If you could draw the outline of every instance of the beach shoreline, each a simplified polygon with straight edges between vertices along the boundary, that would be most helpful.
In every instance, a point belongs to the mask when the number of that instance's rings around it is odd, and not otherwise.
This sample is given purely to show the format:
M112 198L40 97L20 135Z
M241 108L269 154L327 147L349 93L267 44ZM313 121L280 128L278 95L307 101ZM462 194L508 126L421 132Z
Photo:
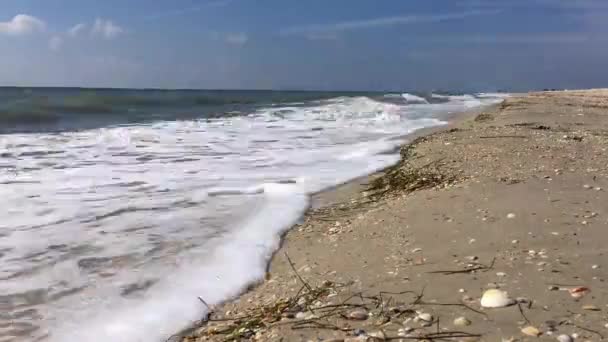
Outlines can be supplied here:
M606 209L608 178L606 150L608 133L608 90L536 93L510 98L501 104L460 115L448 125L416 132L401 150L403 158L395 167L312 196L314 205L299 223L285 234L282 244L270 263L265 282L253 285L241 296L213 309L211 320L187 334L183 341L231 340L290 341L359 341L393 339L506 340L525 339L535 335L553 340L558 334L598 341L608 334L604 314L608 292L602 284L607 276L600 262L608 250L605 246ZM508 292L514 305L503 309L481 308L479 300L484 291L496 288ZM575 288L586 289L580 297L568 294Z

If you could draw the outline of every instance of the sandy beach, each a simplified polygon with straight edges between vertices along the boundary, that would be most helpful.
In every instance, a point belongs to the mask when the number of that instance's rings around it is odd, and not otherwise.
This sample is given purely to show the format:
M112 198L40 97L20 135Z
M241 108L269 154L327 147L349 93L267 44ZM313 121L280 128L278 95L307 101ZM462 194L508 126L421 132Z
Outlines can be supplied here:
M604 283L608 275L608 90L533 93L515 96L496 106L462 116L447 127L423 135L402 148L402 161L391 169L317 196L315 205L296 227L288 232L270 264L265 281L254 286L242 296L213 309L208 320L183 337L183 341L257 340L262 341L358 341L407 340L497 341L598 341L608 338L608 286ZM500 297L496 309L479 302L486 290L499 289L486 294Z

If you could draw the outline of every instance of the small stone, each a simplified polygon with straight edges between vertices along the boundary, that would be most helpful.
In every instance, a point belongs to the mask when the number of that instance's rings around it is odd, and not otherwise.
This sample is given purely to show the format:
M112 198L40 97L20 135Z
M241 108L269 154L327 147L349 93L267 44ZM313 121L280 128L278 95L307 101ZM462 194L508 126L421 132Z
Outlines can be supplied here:
M470 261L474 261L478 260L478 257L476 256L468 256L464 258Z
M524 334L528 336L538 337L539 336L542 334L538 329L532 326L529 326L524 328L520 331Z
M305 312L298 312L295 316L296 319L305 319L306 315L307 316Z
M508 213L506 217L509 219L512 219L516 217L517 216L513 213Z
M373 338L373 339L382 341L386 340L386 336L384 332L381 329L380 331L372 332L368 334L368 336Z
M464 317L457 317L453 322L454 325L457 326L467 326L471 325L471 321Z
M554 285L552 285L548 287L548 290L551 291L555 291L559 290L559 287Z
M516 300L517 303L524 304L528 304L532 302L529 298L523 297L517 297Z
M461 289L463 288L459 289L459 293L465 293L466 292L465 289Z
M365 336L366 334L365 330L361 329L355 329L353 332L354 335L357 336Z
M574 333L571 335L573 339L575 339L579 338L579 334L578 333Z
M592 265L592 269L598 269L599 267L599 265Z
M514 244L518 244L519 242L519 240L515 239L516 240L512 240L511 243Z
M505 277L507 274L504 272L498 272L497 271L496 276L501 277Z
M422 250L422 248L416 248L412 250L412 254L413 253L421 252Z
M572 342L573 340L573 338L572 337L568 335L562 334L557 337L557 340L560 342Z
M347 314L347 318L353 320L364 320L368 319L369 315L367 311L362 309L355 309Z
M595 190L596 191L600 191L603 189L600 187L595 187L594 191Z

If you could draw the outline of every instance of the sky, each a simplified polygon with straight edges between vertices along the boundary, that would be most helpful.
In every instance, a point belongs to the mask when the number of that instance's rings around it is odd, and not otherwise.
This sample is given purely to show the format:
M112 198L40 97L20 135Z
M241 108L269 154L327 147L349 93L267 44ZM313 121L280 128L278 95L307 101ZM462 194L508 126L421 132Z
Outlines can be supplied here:
M514 91L549 88L583 88L608 86L608 0L248 0L52 0L1 0L0 5L0 86L63 86L139 88L274 89L348 90L471 90L484 91L505 90Z

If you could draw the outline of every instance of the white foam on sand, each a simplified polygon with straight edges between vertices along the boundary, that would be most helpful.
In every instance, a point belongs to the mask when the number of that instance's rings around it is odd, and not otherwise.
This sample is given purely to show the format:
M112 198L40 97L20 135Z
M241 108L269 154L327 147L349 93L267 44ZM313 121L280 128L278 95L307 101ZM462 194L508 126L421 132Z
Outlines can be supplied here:
M441 119L451 112L496 102L496 98L481 99L471 96L451 97L446 103L401 105L376 101L365 97L341 98L320 102L315 106L264 108L247 116L205 121L181 121L108 128L56 135L44 134L6 135L0 141L0 151L12 145L11 151L21 155L14 174L1 173L0 206L7 209L0 216L0 222L11 229L11 234L0 237L0 247L9 246L0 275L25 274L0 284L0 292L17 295L45 287L53 300L36 306L43 318L41 332L49 332L51 341L123 342L161 341L204 317L206 308L197 297L212 305L239 294L248 284L262 279L271 255L279 247L281 234L296 222L308 207L311 194L387 167L399 160L398 148L404 141L401 137L418 129L446 123ZM40 252L47 256L48 264L28 257ZM39 267L35 274L22 273L32 267Z

